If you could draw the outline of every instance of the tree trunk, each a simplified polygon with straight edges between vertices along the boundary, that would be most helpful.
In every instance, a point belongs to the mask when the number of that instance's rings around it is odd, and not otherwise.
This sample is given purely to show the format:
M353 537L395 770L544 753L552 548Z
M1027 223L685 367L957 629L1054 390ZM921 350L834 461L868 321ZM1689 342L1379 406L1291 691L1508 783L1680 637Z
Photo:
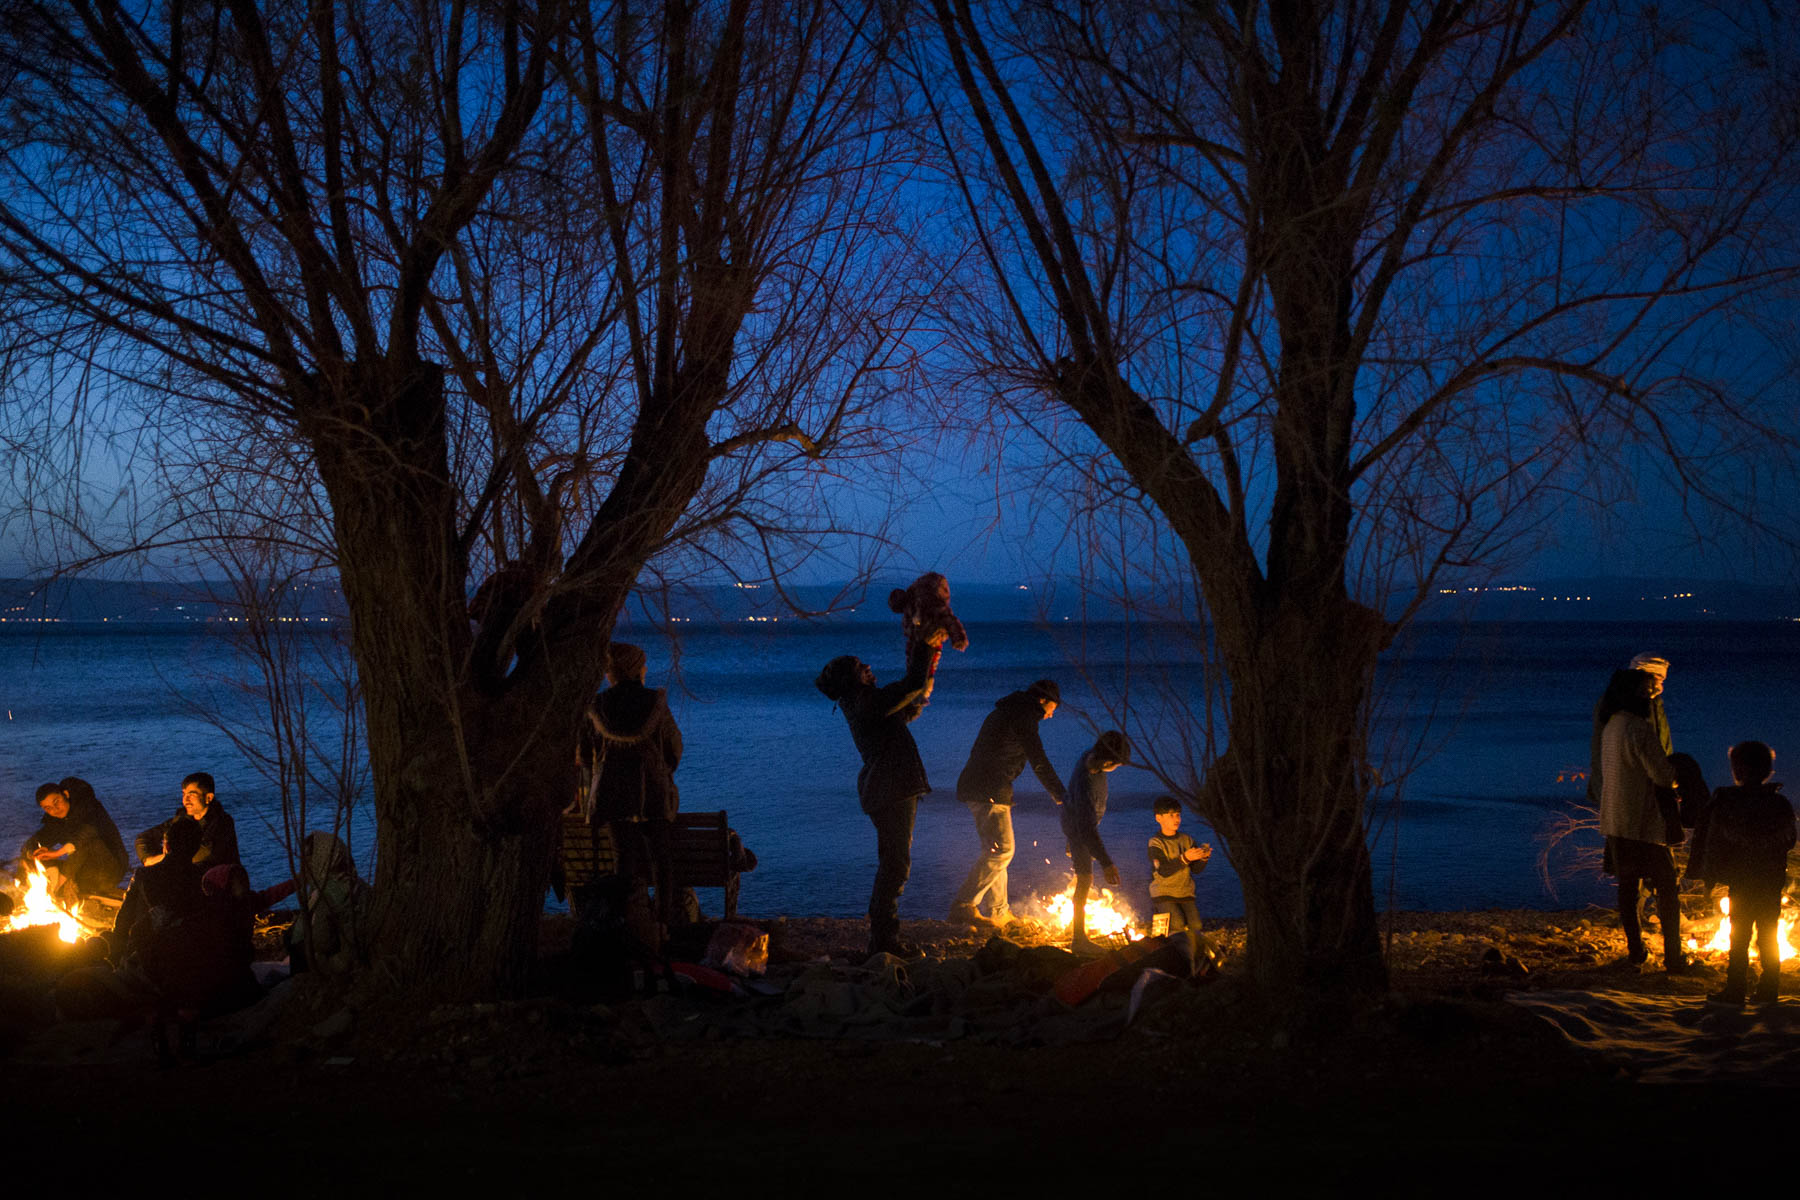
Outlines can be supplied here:
M1364 702L1386 628L1375 614L1341 595L1334 601L1285 605L1258 630L1217 628L1222 650L1231 666L1229 745L1208 776L1201 808L1227 842L1246 900L1248 966L1254 980L1268 995L1309 1001L1381 991L1387 984L1375 917L1364 813L1367 779Z
M516 991L527 982L533 965L556 814L570 797L575 731L583 705L601 680L606 638L619 605L591 613L582 637L552 655L537 634L518 647L521 662L500 690L480 688L470 668L473 642L463 585L466 566L455 535L455 491L447 475L441 373L425 365L405 372L377 363L325 390L307 426L331 506L355 653L363 681L377 834L372 927L374 950L399 986L452 995Z

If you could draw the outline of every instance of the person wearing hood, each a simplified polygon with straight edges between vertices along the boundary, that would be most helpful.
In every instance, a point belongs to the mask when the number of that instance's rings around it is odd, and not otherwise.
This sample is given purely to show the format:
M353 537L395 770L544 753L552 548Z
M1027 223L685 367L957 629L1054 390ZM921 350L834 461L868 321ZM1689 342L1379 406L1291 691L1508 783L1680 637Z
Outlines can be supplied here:
M982 851L952 902L949 918L952 922L1002 927L1010 922L1007 869L1016 852L1011 812L1014 783L1028 763L1044 789L1060 807L1066 800L1066 791L1045 754L1037 726L1054 715L1061 699L1057 683L1046 678L1001 698L983 722L957 784L957 798L972 814ZM990 916L980 914L982 898L988 897Z
M97 798L91 785L79 777L70 777L58 783L45 783L36 788L36 802L45 815L39 829L22 844L20 858L35 862L57 877L51 881L51 890L67 903L94 893L114 890L127 867L123 841L117 826Z
M909 656L907 674L898 681L879 687L873 669L853 655L842 655L827 662L815 680L815 687L841 710L862 762L857 779L858 803L876 829L878 864L869 902L870 939L869 954L890 953L902 958L917 957L918 949L900 938L898 903L910 874L912 838L919 800L932 790L908 723L917 717L930 680L930 665L945 636L940 630L931 641L920 641Z
M607 676L610 686L598 694L587 710L580 751L589 782L584 806L590 827L611 824L620 859L620 872L634 890L654 883L658 923L666 926L673 908L669 829L679 809L679 794L673 777L684 751L680 731L667 705L665 690L646 687L646 654L639 646L616 642L609 649Z
M299 913L287 937L294 971L314 970L337 975L345 974L359 961L369 887L358 877L350 848L333 833L317 830L308 832L302 840Z

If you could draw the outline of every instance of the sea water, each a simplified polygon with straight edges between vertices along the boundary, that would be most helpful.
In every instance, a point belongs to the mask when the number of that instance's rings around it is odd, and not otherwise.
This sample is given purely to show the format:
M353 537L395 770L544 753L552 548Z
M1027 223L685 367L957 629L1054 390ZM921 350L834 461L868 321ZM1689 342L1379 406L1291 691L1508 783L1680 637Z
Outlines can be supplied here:
M1382 664L1372 761L1382 780L1369 817L1377 905L1402 909L1553 908L1606 902L1608 886L1592 869L1571 871L1573 849L1598 845L1593 837L1562 847L1547 877L1538 864L1550 826L1583 800L1592 708L1611 671L1642 650L1671 660L1666 697L1676 748L1694 754L1715 786L1728 781L1725 748L1753 736L1777 748L1777 778L1800 759L1800 622L1417 624ZM864 911L875 864L873 829L855 802L858 759L841 716L811 685L820 665L839 653L859 654L886 683L900 672L900 636L883 622L785 623L682 625L678 650L647 630L623 633L650 651L652 684L666 685L687 747L677 778L685 810L724 810L760 863L742 882L741 912L855 916ZM182 776L210 770L237 825L245 863L258 887L288 874L278 791L246 762L217 716L251 744L266 741L230 639L205 627L113 629L47 626L0 633L0 851L8 855L38 824L33 787L72 774L90 780L127 839L175 811ZM920 806L903 917L942 917L978 849L971 818L954 799L955 781L981 721L999 696L1045 676L1059 681L1065 703L1040 729L1052 763L1064 777L1098 730L1117 724L1119 697L1130 698L1133 731L1153 730L1166 753L1181 734L1196 735L1220 687L1201 647L1174 636L1146 645L1139 630L1008 623L972 624L967 653L945 653L932 703L912 727L935 791ZM1029 769L1016 787L1013 899L1061 891L1070 876L1054 808ZM1124 877L1123 897L1145 912L1152 800L1162 787L1148 771L1131 766L1111 776L1111 800L1101 832ZM1190 812L1183 827L1219 850L1197 884L1201 912L1225 917L1243 912L1227 846ZM367 874L374 818L366 804L354 813L350 837Z

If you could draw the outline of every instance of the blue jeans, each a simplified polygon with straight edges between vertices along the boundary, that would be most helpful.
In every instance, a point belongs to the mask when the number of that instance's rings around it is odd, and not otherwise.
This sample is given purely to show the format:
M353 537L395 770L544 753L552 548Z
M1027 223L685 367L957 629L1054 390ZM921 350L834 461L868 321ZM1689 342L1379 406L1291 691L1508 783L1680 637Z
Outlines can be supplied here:
M954 906L978 907L984 897L991 897L990 912L995 918L1009 912L1007 869L1015 854L1015 843L1010 804L997 803L985 798L962 801L973 816L982 851L955 897Z

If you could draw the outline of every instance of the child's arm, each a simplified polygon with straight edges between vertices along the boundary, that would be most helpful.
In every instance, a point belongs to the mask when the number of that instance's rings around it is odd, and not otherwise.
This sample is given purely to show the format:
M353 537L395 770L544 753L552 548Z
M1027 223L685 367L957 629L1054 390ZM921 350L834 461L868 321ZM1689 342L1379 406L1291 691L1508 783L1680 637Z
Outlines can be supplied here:
M943 610L944 623L952 647L959 652L967 651L969 640L963 625L953 612L946 606Z
M1188 869L1189 864L1181 854L1170 855L1160 837L1152 837L1149 842L1149 857L1153 874L1160 878L1170 877Z

